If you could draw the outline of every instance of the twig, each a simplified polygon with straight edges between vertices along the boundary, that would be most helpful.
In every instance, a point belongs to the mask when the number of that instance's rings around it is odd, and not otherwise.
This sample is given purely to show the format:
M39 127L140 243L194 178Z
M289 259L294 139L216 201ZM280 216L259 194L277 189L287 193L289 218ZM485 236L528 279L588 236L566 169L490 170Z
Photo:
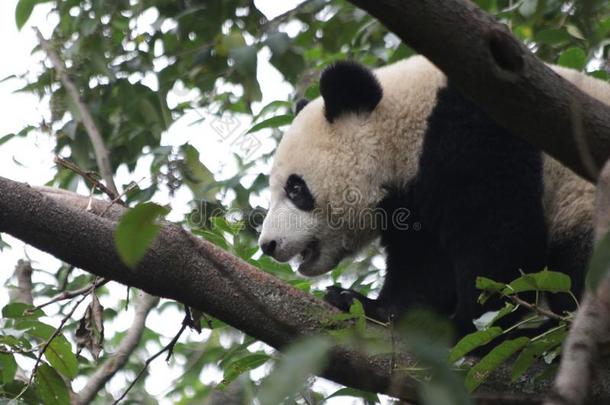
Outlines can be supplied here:
M563 317L554 313L554 312L542 308L535 304L532 304L520 298L515 294L509 296L509 297L515 305L519 305L546 317L560 321L571 321L567 317Z
M56 155L54 158L54 162L58 165L66 168L78 174L108 196L112 200L113 200L119 197L117 193L105 186L105 185L92 175L92 173L84 170L74 163L60 156Z
M127 205L126 203L122 201L123 196L124 196L135 188L138 184L136 183L131 183L133 184L129 186L119 195L116 198L112 199L111 203L107 205L103 211L99 214L99 216L104 217L107 212L113 205L117 203L121 205L122 206L126 207Z
M188 324L188 319L185 317L182 323L181 327L177 333L168 344L155 354L146 360L144 365L135 378L130 384L120 397L113 402L113 405L117 405L127 394L131 390L135 384L145 371L151 362L153 361L163 353L168 352L166 359L167 362L171 356L173 352L174 347L180 337L186 328Z
M47 54L59 78L67 92L75 104L80 114L80 117L92 143L98 168L106 185L115 195L119 194L113 179L113 174L111 166L109 153L103 141L101 134L96 125L92 115L88 108L83 101L77 88L70 78L67 71L64 63L49 41L44 38L39 30L35 27L35 32L41 47Z
M104 285L109 282L109 280L96 277L94 282L86 286L79 289L69 291L65 291L57 295L45 303L41 304L30 310L31 313L37 309L41 309L47 306L56 302L73 298L83 294L88 294L94 290Z
M114 354L107 359L90 377L86 385L77 395L74 401L75 405L83 405L88 404L95 398L97 394L112 377L126 364L129 357L133 352L139 343L145 328L145 323L150 311L159 303L159 298L143 292L136 304L134 318L130 327L118 346Z

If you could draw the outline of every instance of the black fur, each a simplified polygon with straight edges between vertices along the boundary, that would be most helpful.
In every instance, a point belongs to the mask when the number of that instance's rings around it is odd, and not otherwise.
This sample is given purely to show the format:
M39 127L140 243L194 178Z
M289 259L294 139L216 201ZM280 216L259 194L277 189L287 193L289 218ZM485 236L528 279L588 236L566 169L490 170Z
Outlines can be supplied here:
M382 98L383 92L380 84L372 71L365 67L357 63L348 61L342 61L334 64L325 69L322 74L320 80L320 92L324 101L325 107L325 117L331 124L339 117L345 113L367 113L373 111Z
M489 310L499 310L501 303L490 301L483 307L476 302L480 292L475 288L476 276L482 276L506 283L520 276L519 269L528 272L540 271L548 264L552 270L568 273L575 281L576 290L582 288L582 273L590 247L591 227L587 224L558 241L549 241L542 205L543 182L541 152L498 126L483 112L450 85L439 91L436 106L429 119L417 176L401 188L391 189L380 205L390 219L397 209L409 209L409 230L388 221L390 227L383 231L381 241L387 256L386 277L378 300L366 299L363 303L367 315L384 321L402 314L412 307L427 307L453 317L459 337L475 330L472 320ZM329 302L345 309L357 293L335 287L329 294ZM550 300L554 310L558 311L567 303ZM504 322L514 322L517 312Z
M310 101L310 100L303 98L301 98L296 102L294 110L294 114L295 116L299 114L299 113Z
M315 200L306 183L301 176L292 173L288 178L284 186L284 190L289 200L299 209L305 211L313 211L315 204Z

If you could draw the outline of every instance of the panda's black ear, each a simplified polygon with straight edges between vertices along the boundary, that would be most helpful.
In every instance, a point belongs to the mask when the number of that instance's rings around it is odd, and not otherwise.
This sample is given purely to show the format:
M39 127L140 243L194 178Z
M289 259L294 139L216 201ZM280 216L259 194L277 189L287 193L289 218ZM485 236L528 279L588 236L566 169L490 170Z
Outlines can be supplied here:
M322 74L320 80L320 92L324 100L326 119L331 123L338 117L347 112L361 113L373 111L382 98L383 92L380 84L372 71L360 64L350 61L342 61L334 64L325 69Z
M301 110L308 104L310 100L304 98L300 98L296 103L294 109L294 114L295 116L298 115Z

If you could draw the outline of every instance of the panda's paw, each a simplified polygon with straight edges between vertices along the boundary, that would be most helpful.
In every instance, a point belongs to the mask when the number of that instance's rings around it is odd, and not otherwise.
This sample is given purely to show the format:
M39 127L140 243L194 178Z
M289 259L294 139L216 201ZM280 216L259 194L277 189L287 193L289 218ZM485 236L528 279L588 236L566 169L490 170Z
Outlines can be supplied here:
M331 286L326 288L327 290L324 299L326 302L339 309L346 312L349 312L350 307L354 301L354 299L362 300L363 296L355 291L336 286Z

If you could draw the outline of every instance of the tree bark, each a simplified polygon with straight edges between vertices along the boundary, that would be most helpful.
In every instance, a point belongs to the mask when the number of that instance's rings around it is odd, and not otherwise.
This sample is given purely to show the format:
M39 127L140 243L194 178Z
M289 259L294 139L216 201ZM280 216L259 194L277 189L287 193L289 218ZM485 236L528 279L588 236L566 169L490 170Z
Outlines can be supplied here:
M278 349L282 348L299 338L324 333L341 325L332 317L339 312L324 302L292 287L205 241L195 237L176 225L166 223L139 266L132 269L122 263L115 249L113 235L114 229L125 208L99 200L77 195L70 192L43 187L35 188L0 177L0 232L6 232L77 267L97 275L139 288L151 294L176 300L209 314ZM369 355L347 347L335 347L329 355L329 365L322 375L339 383L364 390L383 393L407 400L416 398L417 382L403 370L413 367L415 360L405 351L395 355ZM551 388L552 380L548 378L533 382L533 377L545 369L544 364L531 369L525 378L515 383L510 382L510 366L500 368L480 387L475 396L482 399L501 398L512 403L530 404L539 403ZM592 401L609 401L607 381L610 381L610 370L605 369L600 372L606 377L592 387ZM386 340L388 349L403 346L391 344L393 332L389 329L372 324L367 326L367 332Z
M354 4L369 12L405 42L434 63L445 73L451 82L499 123L514 134L524 138L587 179L595 181L610 152L610 107L587 95L555 73L512 36L505 25L501 24L469 0L349 0Z

